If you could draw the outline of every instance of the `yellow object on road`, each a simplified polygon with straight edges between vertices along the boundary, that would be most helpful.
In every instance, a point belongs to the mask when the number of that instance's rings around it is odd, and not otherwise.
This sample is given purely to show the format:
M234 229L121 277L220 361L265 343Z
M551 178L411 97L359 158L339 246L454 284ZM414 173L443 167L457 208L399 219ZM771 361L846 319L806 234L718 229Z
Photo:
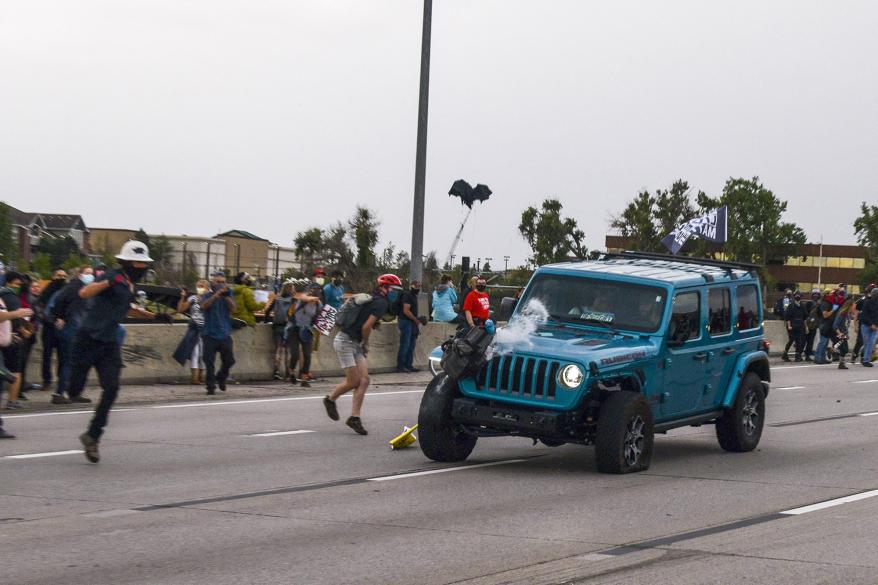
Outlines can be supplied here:
M404 448L416 442L417 438L413 433L418 428L417 424L412 427L404 426L403 429L403 433L392 439L389 442L391 449L395 450Z

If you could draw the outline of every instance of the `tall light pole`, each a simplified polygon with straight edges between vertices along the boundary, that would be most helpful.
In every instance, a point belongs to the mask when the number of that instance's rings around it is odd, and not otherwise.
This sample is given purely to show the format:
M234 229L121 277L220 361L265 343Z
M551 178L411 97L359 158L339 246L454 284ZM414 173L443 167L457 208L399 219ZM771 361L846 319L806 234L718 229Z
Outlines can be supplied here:
M504 276L508 271L508 262L510 258L511 257L507 255L505 256L504 257Z
M432 0L424 0L419 98L415 179L412 229L411 264L411 281L421 281L423 274L423 263L422 259L423 249L424 211L428 110L432 9Z

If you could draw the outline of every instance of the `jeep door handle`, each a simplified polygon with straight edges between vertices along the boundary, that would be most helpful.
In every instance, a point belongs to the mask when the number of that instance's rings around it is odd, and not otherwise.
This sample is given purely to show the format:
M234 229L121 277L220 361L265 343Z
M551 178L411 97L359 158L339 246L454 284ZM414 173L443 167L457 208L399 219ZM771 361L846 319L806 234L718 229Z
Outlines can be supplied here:
M736 348L727 348L722 350L722 354L725 355L730 355L736 352Z
M706 352L701 352L693 355L693 359L697 360L698 361L706 361L708 356Z

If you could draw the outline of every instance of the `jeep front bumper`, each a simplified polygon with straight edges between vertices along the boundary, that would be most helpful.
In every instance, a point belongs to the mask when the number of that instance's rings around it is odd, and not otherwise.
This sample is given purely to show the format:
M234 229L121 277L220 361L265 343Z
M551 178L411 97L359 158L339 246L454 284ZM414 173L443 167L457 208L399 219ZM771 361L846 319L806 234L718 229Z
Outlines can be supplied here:
M486 403L467 398L458 398L453 401L451 414L454 421L471 428L483 427L490 431L501 431L508 434L532 437L553 437L570 439L570 417L568 413L542 410L530 410Z

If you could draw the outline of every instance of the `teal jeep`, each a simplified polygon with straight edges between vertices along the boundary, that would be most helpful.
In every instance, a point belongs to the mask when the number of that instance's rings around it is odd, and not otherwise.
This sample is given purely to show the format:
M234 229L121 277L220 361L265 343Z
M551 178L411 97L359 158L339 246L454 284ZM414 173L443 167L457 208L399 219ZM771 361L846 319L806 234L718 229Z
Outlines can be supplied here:
M462 461L470 455L479 437L521 435L554 447L568 442L595 446L597 470L609 473L628 473L649 468L655 435L678 427L714 424L721 448L742 453L756 448L762 434L770 377L768 357L763 337L760 284L753 265L629 252L605 255L598 260L548 265L538 269L512 312L513 299L504 299L499 315L509 314L509 327L536 314L542 319L524 335L505 335L499 330L486 365L477 374L454 380L440 371L426 389L419 409L419 441L425 455L435 461Z

